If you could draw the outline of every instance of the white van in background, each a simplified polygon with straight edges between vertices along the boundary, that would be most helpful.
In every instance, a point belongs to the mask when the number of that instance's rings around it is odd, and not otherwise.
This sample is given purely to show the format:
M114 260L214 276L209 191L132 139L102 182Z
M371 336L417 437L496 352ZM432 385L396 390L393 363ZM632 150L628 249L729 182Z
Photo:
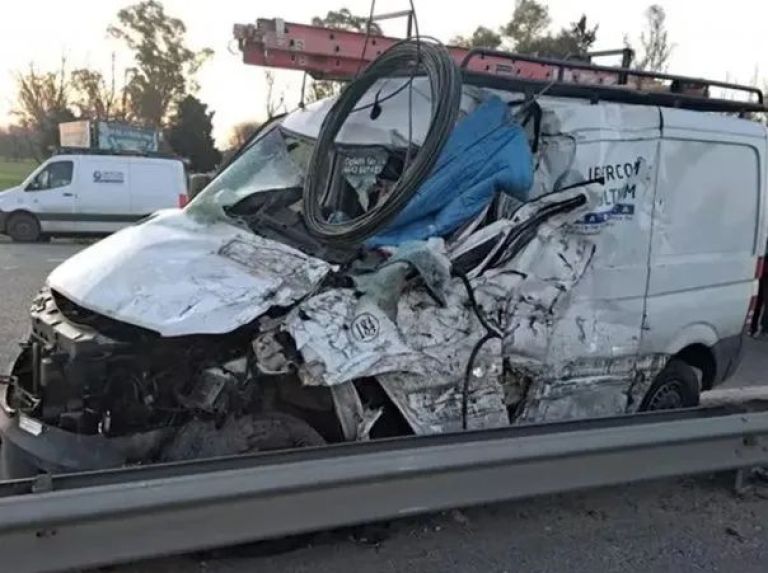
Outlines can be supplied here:
M182 160L174 158L80 153L76 154L59 154L51 157L30 174L21 185L0 192L0 233L8 235L15 241L31 242L57 235L80 235L112 233L160 209L185 206L187 198L186 176Z

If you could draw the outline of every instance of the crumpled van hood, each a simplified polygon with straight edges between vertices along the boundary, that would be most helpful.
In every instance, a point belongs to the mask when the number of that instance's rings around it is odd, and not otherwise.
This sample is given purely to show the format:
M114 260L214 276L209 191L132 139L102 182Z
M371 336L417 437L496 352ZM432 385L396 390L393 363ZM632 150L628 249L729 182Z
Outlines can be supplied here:
M222 222L204 224L193 219L185 212L174 209L160 212L142 224L126 228L82 251L56 268L47 279L48 286L83 307L116 320L147 328L166 336L226 333L252 321L274 306L289 306L310 293L333 267L329 264L283 244L259 237L235 226Z

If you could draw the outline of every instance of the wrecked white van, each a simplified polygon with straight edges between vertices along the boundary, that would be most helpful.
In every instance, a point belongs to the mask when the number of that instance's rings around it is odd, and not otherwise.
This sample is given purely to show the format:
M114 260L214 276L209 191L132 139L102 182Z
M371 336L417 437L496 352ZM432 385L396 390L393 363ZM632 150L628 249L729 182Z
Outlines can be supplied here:
M307 230L302 199L317 140L335 103L324 100L270 124L241 150L236 159L184 210L161 212L80 252L55 270L31 308L32 331L3 386L0 413L4 475L95 468L410 434L425 434L697 406L700 393L725 379L736 367L765 242L766 127L744 118L683 108L719 109L716 101L681 95L676 109L645 94L648 104L627 103L620 88L596 88L592 97L554 86L533 99L523 83L489 83L465 75L454 133L491 108L523 137L522 170L457 223L447 223L442 210L426 223L417 218L356 243L323 240ZM428 78L373 82L338 134L332 179L360 212L386 197L428 135L432 98ZM486 121L462 153L498 134ZM485 149L462 173L480 169L495 152ZM454 178L439 193L452 197L463 192ZM350 218L350 209L338 204L330 217ZM508 194L507 183L523 190Z

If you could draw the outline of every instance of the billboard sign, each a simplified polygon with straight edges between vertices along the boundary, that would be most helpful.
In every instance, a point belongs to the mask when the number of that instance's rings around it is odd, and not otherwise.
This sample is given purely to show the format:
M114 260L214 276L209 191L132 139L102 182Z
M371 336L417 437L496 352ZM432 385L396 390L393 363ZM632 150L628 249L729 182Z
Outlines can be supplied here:
M59 128L60 146L70 148L81 148L86 149L91 147L91 123L87 120L83 121L74 121L59 124Z
M145 153L152 152L157 152L159 148L159 136L158 131L154 129L135 126L126 124L100 121L97 125L98 145L99 149L111 151L129 151Z

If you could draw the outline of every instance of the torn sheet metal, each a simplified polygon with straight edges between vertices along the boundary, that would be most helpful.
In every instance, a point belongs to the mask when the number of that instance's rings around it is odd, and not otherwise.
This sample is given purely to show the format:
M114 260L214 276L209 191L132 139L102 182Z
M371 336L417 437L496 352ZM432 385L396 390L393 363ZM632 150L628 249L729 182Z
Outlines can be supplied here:
M48 285L76 303L111 318L155 331L164 336L228 333L254 320L271 308L291 305L311 292L334 267L325 261L311 257L286 245L257 236L225 223L201 224L178 210L161 214L139 226L129 227L80 252L55 269L48 279Z
M305 362L303 370L305 383L331 386L364 377L375 376L417 434L460 429L463 380L472 348L486 333L471 306L465 284L455 276L444 282L442 301L431 295L421 280L404 287L395 313L378 305L382 297L349 289L327 291L302 303L285 324ZM481 313L499 322L507 338L504 352L500 340L491 340L482 347L473 366L469 389L469 427L494 427L509 423L502 376L505 355L517 359L523 357L505 349L510 342L515 349L515 336L529 345L547 347L558 304L585 272L592 255L592 244L579 237L563 238L554 231L578 214L571 213L553 217L540 227L518 256L471 279L470 284ZM513 224L521 225L540 209L542 205L520 214ZM545 356L545 352L524 356L532 365Z
M379 382L389 397L398 408L415 433L419 435L459 431L463 430L461 413L462 409L462 391L461 382L454 379L441 379L436 377L410 373L390 373L378 377ZM478 366L479 376L472 377L468 399L467 429L480 429L508 426L510 421L504 399L504 391L496 379L486 376L484 366Z
M395 322L370 298L358 298L352 289L334 289L315 296L303 303L288 316L286 326L304 360L304 383L330 386L386 372L403 370L427 374L432 372L439 376L443 369L440 362L422 354L407 344Z
M466 303L466 294L460 281L454 278L447 292L448 300L445 306L440 305L422 289L415 289L405 294L398 306L397 324L393 321L372 301L364 297L358 300L351 290L329 292L306 301L289 319L286 325L305 361L301 372L304 383L334 386L360 378L375 376L417 434L461 429L461 390L467 361L472 348L482 335L482 329ZM469 428L496 427L509 424L500 381L502 366L499 340L494 340L485 345L475 361L474 375L470 381ZM487 304L489 296L477 295Z
M370 409L365 407L353 383L349 382L332 386L331 393L335 411L344 436L346 441L366 441L370 439L370 432L383 413L383 408Z
M561 367L555 372L540 374L531 385L521 412L514 422L554 422L580 418L597 418L637 412L643 399L657 374L663 369L669 357L665 355L651 355L640 358L632 357L590 360L586 359L574 361Z

